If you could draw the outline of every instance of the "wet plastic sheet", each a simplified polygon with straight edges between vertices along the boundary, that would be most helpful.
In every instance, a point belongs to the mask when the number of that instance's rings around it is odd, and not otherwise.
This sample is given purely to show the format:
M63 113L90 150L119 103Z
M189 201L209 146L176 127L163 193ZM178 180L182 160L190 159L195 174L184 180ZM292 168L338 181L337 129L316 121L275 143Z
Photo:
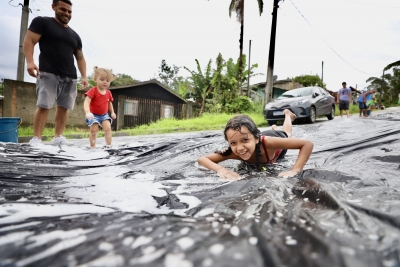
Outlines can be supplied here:
M322 122L310 125L294 125L294 137L308 139L314 142L314 151L303 173L295 178L278 178L277 173L293 165L297 153L289 150L285 159L262 173L238 170L246 178L233 182L222 181L216 174L197 165L197 158L226 145L221 132L193 133L159 136L114 138L117 149L89 151L84 143L73 147L55 147L47 145L36 147L25 145L0 143L0 266L247 266L399 266L400 241L400 113L390 113L366 119L355 117ZM222 163L229 168L240 169L239 161L230 161Z

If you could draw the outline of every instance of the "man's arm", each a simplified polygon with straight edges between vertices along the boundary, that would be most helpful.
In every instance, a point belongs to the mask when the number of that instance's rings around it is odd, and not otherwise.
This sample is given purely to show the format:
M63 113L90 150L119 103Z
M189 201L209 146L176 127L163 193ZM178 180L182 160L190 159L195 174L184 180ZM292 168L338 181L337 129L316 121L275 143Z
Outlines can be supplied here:
M41 35L33 32L29 30L27 30L23 45L23 49L27 64L27 70L30 76L37 78L37 76L40 72L39 69L34 62L33 56L34 52L34 47L39 41L41 37Z
M77 49L74 54L77 61L78 67L79 70L82 78L82 88L80 89L85 89L88 85L88 83L86 73L86 63L82 50L79 50Z

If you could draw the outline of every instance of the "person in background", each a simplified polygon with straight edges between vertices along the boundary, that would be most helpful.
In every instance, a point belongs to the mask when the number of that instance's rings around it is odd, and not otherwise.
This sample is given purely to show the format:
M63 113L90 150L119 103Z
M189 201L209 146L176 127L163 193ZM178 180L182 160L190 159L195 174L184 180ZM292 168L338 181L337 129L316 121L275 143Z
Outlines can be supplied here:
M103 68L99 68L95 65L94 70L94 80L98 86L93 87L87 92L85 93L86 97L84 103L84 109L86 116L86 122L90 128L90 135L89 139L90 143L90 149L95 149L96 145L97 134L99 130L99 126L103 128L107 148L111 147L112 139L112 134L111 129L112 119L116 118L112 103L113 99L110 89L108 90L110 84L116 77L110 70ZM111 118L108 113L108 112L110 112Z
M369 91L369 93L370 94L366 95L366 104L368 108L367 111L367 117L371 115L372 113L372 111L375 105L375 100L374 102L375 97L374 95L376 91L374 88L373 90Z
M365 89L364 89L361 94L362 95L358 96L357 101L359 108L359 116L362 117L366 117L367 115L367 110L368 108L366 102L367 102L366 97L367 94L371 94Z
M55 130L54 137L50 143L54 145L73 145L62 134L66 125L67 117L67 111L73 109L77 93L77 74L74 62L75 57L82 79L82 89L88 86L86 74L86 62L82 50L82 42L80 36L68 26L72 16L72 3L68 0L53 0L52 7L55 13L55 17L37 17L33 19L29 27L24 40L23 48L27 64L27 70L30 76L37 78L36 84L37 102L37 108L34 114L33 124L34 132L34 136L29 143L33 145L42 143L41 137L48 117L49 111L56 102L57 106L55 116ZM39 68L35 63L33 58L34 48L38 42L40 48L39 61Z
M340 88L337 95L339 104L340 116L343 117L343 110L345 110L348 118L350 117L349 110L349 104L351 101L351 89L347 87L346 81L342 83L342 88Z

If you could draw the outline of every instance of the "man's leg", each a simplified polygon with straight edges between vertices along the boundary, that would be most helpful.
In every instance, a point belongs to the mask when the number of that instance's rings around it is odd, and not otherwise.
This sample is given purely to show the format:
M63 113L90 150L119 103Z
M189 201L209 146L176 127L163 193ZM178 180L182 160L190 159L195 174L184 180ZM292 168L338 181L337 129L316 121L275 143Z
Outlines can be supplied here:
M67 118L67 109L60 106L57 106L55 117L55 136L53 137L59 137L63 132L66 124Z
M35 109L33 124L34 136L35 136L39 139L41 139L43 131L45 127L46 122L48 117L49 109L45 109L43 108L37 107L36 111Z

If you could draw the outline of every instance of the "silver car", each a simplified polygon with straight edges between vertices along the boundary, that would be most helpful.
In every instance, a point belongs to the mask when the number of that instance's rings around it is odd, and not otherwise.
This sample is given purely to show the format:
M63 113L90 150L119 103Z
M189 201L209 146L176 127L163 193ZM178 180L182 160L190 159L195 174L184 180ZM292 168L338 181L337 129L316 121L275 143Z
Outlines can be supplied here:
M314 123L317 116L326 116L330 120L334 119L335 107L335 99L324 89L320 87L315 86L311 87L307 87L299 88L287 91L284 93L274 101L266 104L264 111L264 118L268 121L269 125L276 124L279 122L284 120L284 116L283 109L290 109L297 117L296 122L305 120L310 123Z

